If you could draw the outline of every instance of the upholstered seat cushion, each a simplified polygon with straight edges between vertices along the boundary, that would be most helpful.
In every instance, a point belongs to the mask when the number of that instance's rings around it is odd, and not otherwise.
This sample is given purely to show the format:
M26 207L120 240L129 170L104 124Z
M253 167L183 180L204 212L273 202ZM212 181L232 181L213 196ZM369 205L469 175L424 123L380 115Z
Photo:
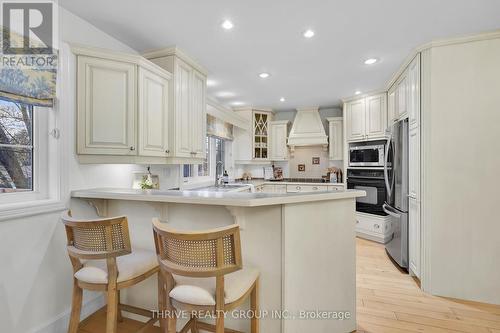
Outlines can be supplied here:
M156 253L153 251L138 249L133 249L132 253L127 255L121 256L116 258L118 271L117 283L118 283L132 279L145 273L158 266L158 263ZM106 260L87 260L82 262L84 267L77 271L74 276L80 281L88 283L100 284L104 284L108 283L108 276Z
M170 293L170 297L180 302L195 305L199 305L212 306L216 304L215 298L216 286L215 277L207 278L194 278L174 275L174 279L176 284ZM246 267L231 274L225 275L224 287L225 293L225 304L231 303L242 297L252 286L260 274L256 268Z

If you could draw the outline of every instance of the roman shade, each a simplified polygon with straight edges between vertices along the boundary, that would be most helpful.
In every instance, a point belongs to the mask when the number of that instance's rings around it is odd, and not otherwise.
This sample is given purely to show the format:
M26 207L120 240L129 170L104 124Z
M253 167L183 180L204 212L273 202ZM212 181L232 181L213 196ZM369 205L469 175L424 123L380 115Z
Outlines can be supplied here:
M14 102L31 104L38 106L53 107L56 91L57 63L57 52L54 48L53 54L10 54L5 52L6 44L4 41L0 64L0 97ZM0 26L0 32L4 38L7 36L16 40L16 43L22 43L24 37L18 34L9 32L5 27Z
M233 125L211 115L207 114L207 135L212 136L218 137L227 140L233 140Z

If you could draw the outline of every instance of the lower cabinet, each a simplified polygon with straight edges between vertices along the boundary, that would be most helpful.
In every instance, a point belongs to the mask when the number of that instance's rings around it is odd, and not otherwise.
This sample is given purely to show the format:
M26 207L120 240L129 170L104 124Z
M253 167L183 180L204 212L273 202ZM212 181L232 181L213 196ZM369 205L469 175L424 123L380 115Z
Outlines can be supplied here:
M390 218L387 216L380 216L366 213L356 212L356 233L358 237L371 240L384 244L388 242L392 234L392 229L393 227Z
M328 191L342 191L345 187L342 185L332 185L322 184L314 185L306 184L308 185L294 184L267 184L262 184L255 187L256 192L273 193L300 193Z
M413 198L409 198L409 268L411 273L420 279L421 257L421 229L420 206L420 202Z

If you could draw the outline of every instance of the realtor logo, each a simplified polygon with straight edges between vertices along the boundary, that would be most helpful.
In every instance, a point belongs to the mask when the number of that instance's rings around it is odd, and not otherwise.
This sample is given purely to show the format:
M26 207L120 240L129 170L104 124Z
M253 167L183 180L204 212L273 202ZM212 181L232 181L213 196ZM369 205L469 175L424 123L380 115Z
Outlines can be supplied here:
M54 8L56 5L49 1L41 1L39 2L2 2L2 47L4 55L25 54L52 54L54 45L54 18Z

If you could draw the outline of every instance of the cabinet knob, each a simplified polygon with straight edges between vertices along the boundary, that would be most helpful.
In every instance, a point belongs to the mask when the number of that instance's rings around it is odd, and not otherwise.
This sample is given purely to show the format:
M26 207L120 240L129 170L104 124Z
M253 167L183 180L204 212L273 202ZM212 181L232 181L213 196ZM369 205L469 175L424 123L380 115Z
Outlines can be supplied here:
M300 186L296 186L296 189L299 190L302 188Z
M165 153L169 154L170 152L171 151L167 149L166 151L165 149Z
M130 146L129 150L130 148L130 151L134 151L135 149L135 147L134 146Z
M359 224L360 223L359 220L356 220L356 224Z
M318 190L318 187L315 186L314 188L313 186L313 190Z
M379 224L374 224L374 228L377 229L381 228L380 227Z

